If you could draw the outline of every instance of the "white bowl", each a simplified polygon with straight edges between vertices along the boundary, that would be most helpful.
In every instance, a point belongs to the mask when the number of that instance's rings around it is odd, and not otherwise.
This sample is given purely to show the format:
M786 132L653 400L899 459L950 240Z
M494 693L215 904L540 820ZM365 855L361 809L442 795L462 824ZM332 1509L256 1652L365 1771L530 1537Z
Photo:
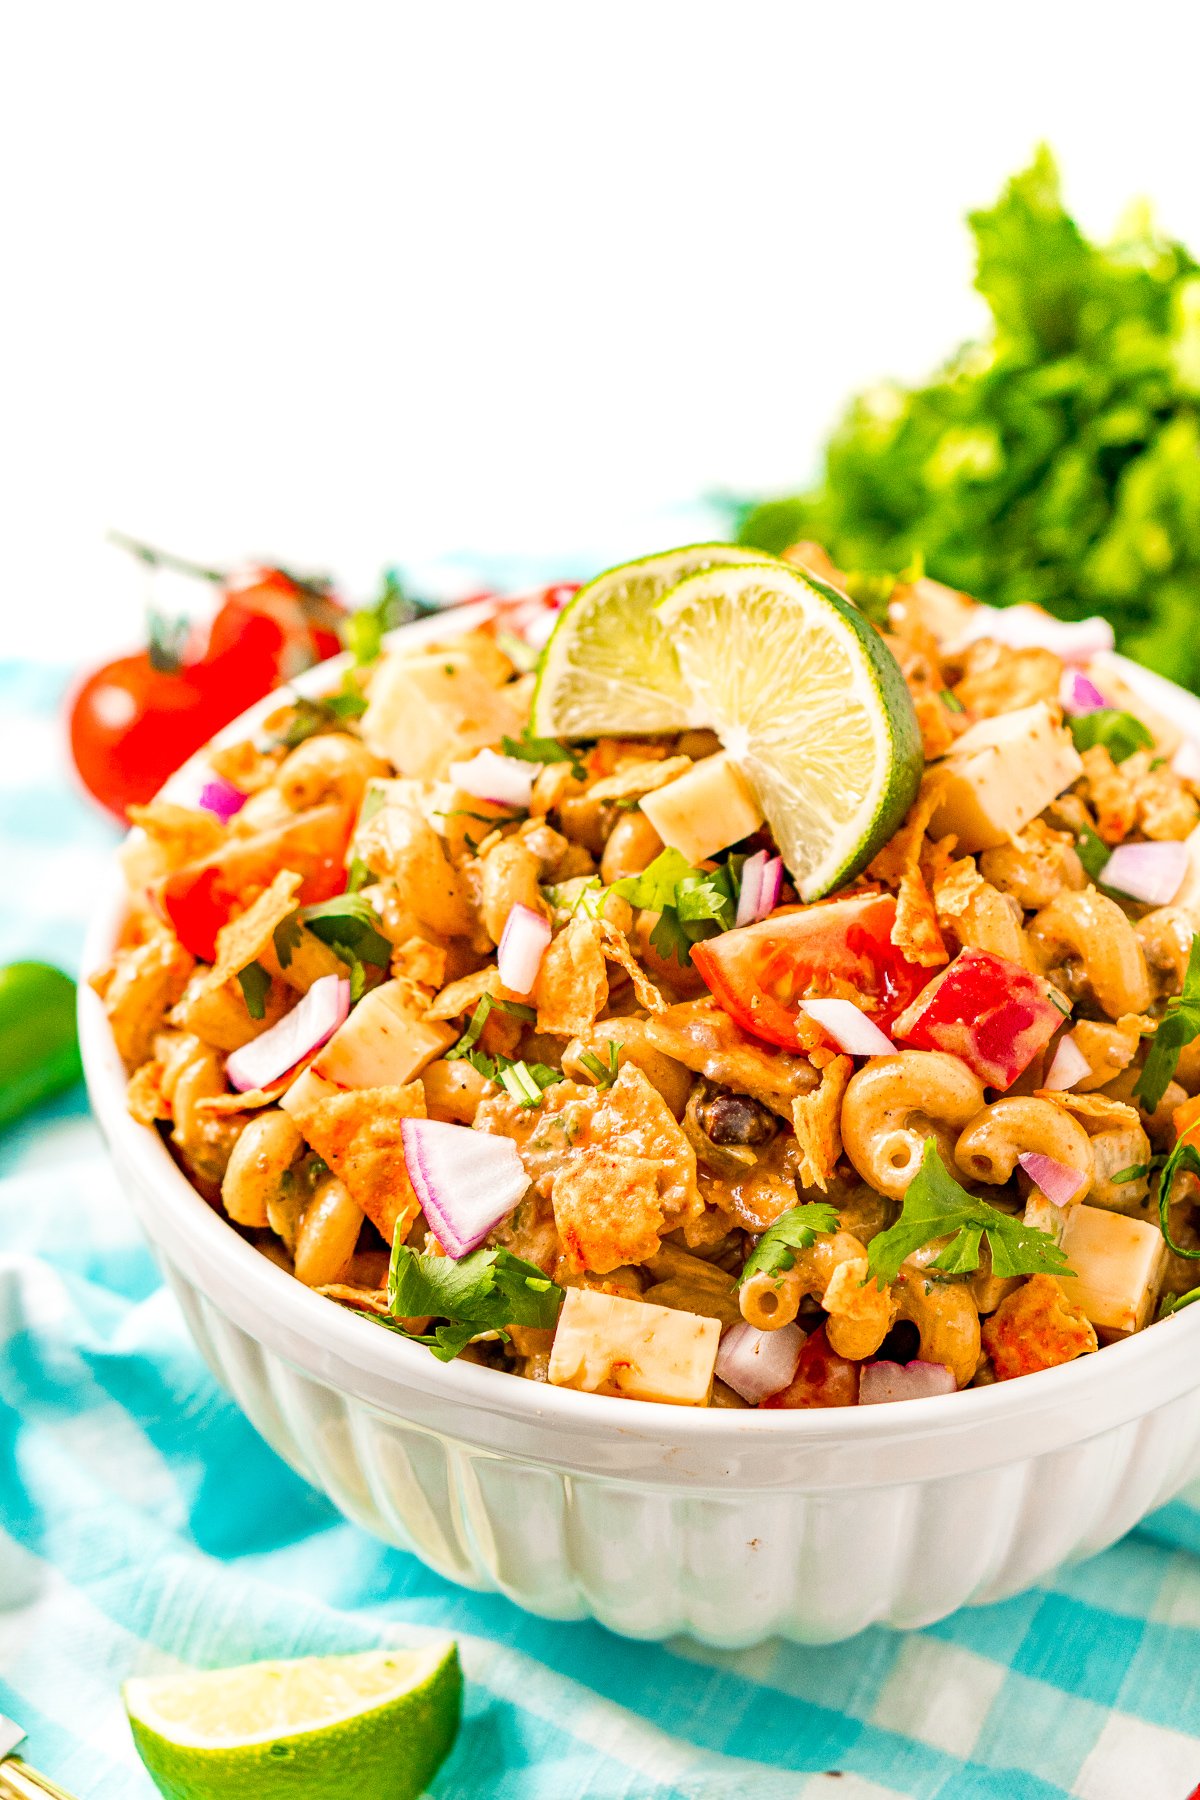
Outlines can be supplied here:
M125 1110L125 1076L97 996L82 989L80 1011L84 1064L93 1105L132 1204L204 1357L269 1443L351 1519L466 1587L501 1592L531 1612L557 1619L594 1618L620 1633L651 1640L684 1633L714 1645L743 1646L777 1634L811 1644L842 1639L879 1620L901 1628L928 1625L963 1605L1000 1600L1109 1545L1200 1472L1200 1307L1070 1365L958 1395L856 1409L777 1411L694 1410L590 1396L435 1357L316 1296L253 1249L191 1187L154 1131L138 1125ZM1127 664L1121 672L1157 707L1200 740L1200 701ZM105 961L123 920L124 900L116 873L88 936L85 970ZM245 735L272 703L263 703L223 737ZM314 692L329 682L329 665L299 683ZM407 628L410 637L449 630L444 620Z

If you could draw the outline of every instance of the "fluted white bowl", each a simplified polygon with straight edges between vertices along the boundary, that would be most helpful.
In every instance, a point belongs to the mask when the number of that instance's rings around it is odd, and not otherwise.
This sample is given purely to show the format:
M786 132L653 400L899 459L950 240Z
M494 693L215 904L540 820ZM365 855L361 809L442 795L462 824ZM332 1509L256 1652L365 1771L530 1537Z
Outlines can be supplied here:
M594 1618L620 1633L653 1640L684 1632L713 1645L743 1646L777 1634L811 1644L842 1639L879 1620L901 1628L927 1625L963 1605L1000 1600L1109 1545L1200 1472L1200 1307L1072 1364L963 1394L853 1409L766 1412L686 1409L579 1394L463 1363L449 1364L315 1295L254 1250L191 1187L155 1133L126 1112L124 1074L99 999L84 987L79 1005L84 1062L92 1102L128 1196L206 1361L268 1443L354 1521L464 1586L501 1592L531 1612L558 1619ZM1200 701L1128 663L1121 673L1200 742ZM117 872L89 933L85 971L107 959L126 907ZM245 735L277 700L253 709L223 737ZM329 681L329 665L298 684L316 692ZM406 628L410 638L451 628L444 621Z

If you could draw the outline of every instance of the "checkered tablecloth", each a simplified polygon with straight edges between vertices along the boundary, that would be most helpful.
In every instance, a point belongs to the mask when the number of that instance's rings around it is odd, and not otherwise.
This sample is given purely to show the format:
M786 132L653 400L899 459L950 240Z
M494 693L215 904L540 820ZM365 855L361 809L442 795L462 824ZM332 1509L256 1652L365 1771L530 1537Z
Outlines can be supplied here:
M404 1641L449 1631L460 1639L469 1686L459 1747L431 1789L439 1800L785 1800L1183 1800L1200 1779L1200 1493L1167 1507L1116 1548L1029 1594L908 1635L877 1629L841 1646L811 1650L775 1643L738 1653L627 1643L592 1625L551 1624L524 1616L504 1599L465 1593L345 1523L266 1448L206 1372L134 1228L80 1094L0 1138L0 1707L30 1729L30 1757L84 1800L147 1800L153 1791L132 1750L117 1691L126 1675ZM0 962L34 954L73 966L98 871L115 835L70 789L55 722L63 673L0 663Z

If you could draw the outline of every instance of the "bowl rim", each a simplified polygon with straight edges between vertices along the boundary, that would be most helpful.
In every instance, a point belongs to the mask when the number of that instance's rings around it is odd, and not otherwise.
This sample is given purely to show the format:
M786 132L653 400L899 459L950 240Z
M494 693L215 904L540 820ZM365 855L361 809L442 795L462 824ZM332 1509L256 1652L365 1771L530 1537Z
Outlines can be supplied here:
M419 1391L438 1406L469 1407L490 1415L548 1426L570 1437L598 1436L744 1453L755 1442L861 1447L950 1435L968 1428L997 1437L996 1462L1011 1460L1014 1448L999 1449L999 1428L1070 1412L1073 1427L1059 1442L1076 1442L1159 1406L1200 1381L1189 1373L1200 1341L1200 1306L1093 1354L1016 1380L890 1405L820 1409L779 1409L690 1407L601 1395L521 1379L480 1364L438 1361L425 1347L385 1331L307 1288L248 1242L188 1181L153 1128L134 1121L125 1104L126 1076L100 1001L86 980L110 955L128 907L124 884L115 853L82 952L79 997L81 1051L91 1104L116 1162L135 1173L142 1192L156 1194L156 1216L150 1220L132 1198L143 1229L160 1250L166 1238L189 1258L188 1278L260 1342L272 1338L285 1359L317 1373L320 1379L390 1412L386 1394ZM1114 655L1125 681L1181 728L1200 738L1200 700L1166 679ZM292 691L310 695L326 691L350 660L343 655L319 665L250 707L211 741L218 744L243 738ZM482 602L400 627L385 640L389 647L467 630L491 610ZM1102 1407L1089 1417L1084 1402L1105 1393L1142 1394L1146 1403ZM205 755L201 750L164 786L164 795L184 790ZM1158 1389L1151 1376L1175 1376Z

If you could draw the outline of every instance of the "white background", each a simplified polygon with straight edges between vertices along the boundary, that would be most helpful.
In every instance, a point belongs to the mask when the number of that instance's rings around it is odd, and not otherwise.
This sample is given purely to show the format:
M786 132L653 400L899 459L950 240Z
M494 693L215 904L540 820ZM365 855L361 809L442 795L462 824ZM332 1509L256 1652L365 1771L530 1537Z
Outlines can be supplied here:
M360 596L389 560L419 571L455 552L568 566L659 547L670 509L713 489L783 489L804 479L845 394L882 373L919 377L980 322L963 211L988 202L1043 135L1060 153L1069 199L1090 229L1106 230L1132 195L1152 194L1165 227L1200 248L1196 81L1199 16L1194 5L954 4L580 4L157 4L14 2L0 14L0 650L82 659L137 639L143 590L135 570L103 541L112 525L216 563L255 554L333 570Z

